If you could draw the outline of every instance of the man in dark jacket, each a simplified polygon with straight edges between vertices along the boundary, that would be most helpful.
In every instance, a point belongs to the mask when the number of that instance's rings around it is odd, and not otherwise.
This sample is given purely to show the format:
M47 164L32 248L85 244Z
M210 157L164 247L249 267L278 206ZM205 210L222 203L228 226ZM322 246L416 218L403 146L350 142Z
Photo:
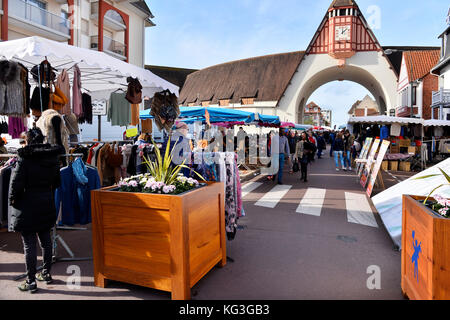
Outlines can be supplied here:
M325 140L323 136L323 133L319 133L319 134L317 138L317 147L318 151L317 156L318 154L318 159L321 159L323 150L326 149L326 144Z
M41 281L52 282L50 273L52 261L52 246L50 232L56 221L56 213L54 197L55 190L60 184L60 174L59 155L65 153L61 146L53 146L49 144L43 144L44 138L40 129L36 128L30 130L27 134L27 146L18 150L19 160L12 174L11 179L9 199L12 210L13 227L15 232L21 232L25 255L27 275L27 280L18 286L21 291L29 291L33 293L37 291L36 279ZM37 253L36 249L37 235L43 251L43 271L36 276Z

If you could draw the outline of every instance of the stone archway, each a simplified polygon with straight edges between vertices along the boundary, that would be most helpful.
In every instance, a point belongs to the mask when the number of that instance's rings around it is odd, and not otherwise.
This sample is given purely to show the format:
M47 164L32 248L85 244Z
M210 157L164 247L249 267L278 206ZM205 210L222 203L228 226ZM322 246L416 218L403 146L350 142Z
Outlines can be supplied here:
M298 101L296 113L296 119L297 123L302 123L304 114L303 115L304 109L311 95L319 88L327 83L335 81L345 81L343 80L354 82L359 84L366 88L374 97L379 107L380 113L384 115L387 111L386 100L386 94L378 80L371 74L363 68L354 66L347 66L345 67L333 67L327 68L317 73L305 82L300 91L297 99Z

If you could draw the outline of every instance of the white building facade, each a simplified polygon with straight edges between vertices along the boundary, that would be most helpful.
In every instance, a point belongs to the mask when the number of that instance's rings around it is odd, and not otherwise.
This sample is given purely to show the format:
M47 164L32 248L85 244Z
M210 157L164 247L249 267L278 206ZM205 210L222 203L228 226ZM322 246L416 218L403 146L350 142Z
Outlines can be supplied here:
M439 90L434 92L432 96L432 108L439 110L437 119L442 120L450 120L450 9L449 11L447 20L448 28L438 37L442 40L441 51L441 56L439 62L431 71L431 73L439 77Z
M0 36L1 41L13 40L33 36L39 36L53 40L68 43L79 47L103 51L119 59L141 67L145 66L145 29L155 25L152 21L153 15L144 0L137 1L85 0L0 0Z

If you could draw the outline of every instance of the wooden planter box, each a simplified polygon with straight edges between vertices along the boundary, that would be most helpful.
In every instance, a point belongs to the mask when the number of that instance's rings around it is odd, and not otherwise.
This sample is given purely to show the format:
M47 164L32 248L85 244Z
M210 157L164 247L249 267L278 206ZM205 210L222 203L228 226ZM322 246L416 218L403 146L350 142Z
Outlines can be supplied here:
M173 300L183 300L190 299L190 289L208 272L218 263L222 268L226 263L226 245L224 199L224 183L209 183L207 186L179 195L168 195L137 193L128 193L112 191L113 187L92 191L92 220L94 275L95 286L105 287L109 279L171 292Z
M403 199L402 234L401 267L402 276L401 283L403 294L410 299L419 300L450 300L450 220L436 214L417 200L424 200L425 197L408 196L404 194ZM413 262L413 255L420 244L420 252L418 253L417 266Z
M389 171L398 171L398 161L389 161Z

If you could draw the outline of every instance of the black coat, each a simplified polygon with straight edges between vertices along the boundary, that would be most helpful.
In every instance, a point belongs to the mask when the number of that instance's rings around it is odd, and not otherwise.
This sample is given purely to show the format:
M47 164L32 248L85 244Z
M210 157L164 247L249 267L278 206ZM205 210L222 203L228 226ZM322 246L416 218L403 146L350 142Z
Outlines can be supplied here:
M65 152L60 146L52 146L49 144L38 144L27 146L18 150L19 160L15 168L12 173L11 180L9 198L12 209L12 215L14 231L26 233L44 231L51 229L54 225L57 217L54 198L54 190L60 186L60 167L58 159L58 155Z

